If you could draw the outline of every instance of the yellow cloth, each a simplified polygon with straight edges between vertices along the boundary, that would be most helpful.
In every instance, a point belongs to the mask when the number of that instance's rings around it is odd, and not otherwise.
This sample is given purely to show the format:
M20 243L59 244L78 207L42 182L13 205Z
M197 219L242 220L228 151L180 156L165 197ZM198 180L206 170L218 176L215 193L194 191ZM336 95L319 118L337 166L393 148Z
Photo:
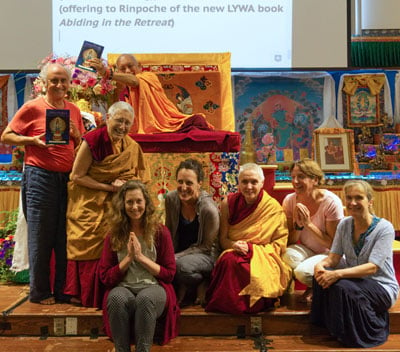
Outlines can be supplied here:
M350 95L354 95L357 89L361 86L368 86L371 95L377 95L382 88L385 82L385 75L381 74L365 74L363 75L353 75L344 77L344 85L343 90L346 94Z
M105 220L105 215L109 206L113 193L102 191L92 189L78 185L71 181L68 185L67 231L67 252L68 260L92 260L100 258L101 253L103 246L103 241L109 229ZM150 178L149 169L147 168L143 154L137 143L128 136L123 139L124 149L120 154L113 154L106 157L103 161L97 162L94 161L88 172L89 176L102 183L110 183L118 178L124 180L139 179L146 183Z
M244 240L253 244L253 255L250 264L250 283L238 294L250 296L250 307L254 305L261 297L271 298L275 298L282 295L286 289L291 278L291 270L289 266L283 262L281 256L286 248L288 236L288 231L286 217L280 204L263 190L263 197L254 212L239 223L229 227L228 237L233 241Z
M394 253L396 253L400 252L400 241L396 240L394 240L392 245L392 249Z
M135 112L134 126L132 126L131 133L137 133L148 134L166 132L175 132L179 130L185 121L192 116L184 114L178 110L176 106L168 99L157 76L151 72L145 72L135 75L139 81L139 87L129 87L129 94L128 101L132 106ZM204 117L206 117L202 114L198 114Z
M400 230L400 219L398 209L400 202L400 186L377 186L373 185L374 195L373 206L375 213L378 217L384 218L390 221L393 225L395 230L398 231ZM343 190L343 186L325 186L323 187L335 193L341 199L343 204L346 204L345 199L345 195Z

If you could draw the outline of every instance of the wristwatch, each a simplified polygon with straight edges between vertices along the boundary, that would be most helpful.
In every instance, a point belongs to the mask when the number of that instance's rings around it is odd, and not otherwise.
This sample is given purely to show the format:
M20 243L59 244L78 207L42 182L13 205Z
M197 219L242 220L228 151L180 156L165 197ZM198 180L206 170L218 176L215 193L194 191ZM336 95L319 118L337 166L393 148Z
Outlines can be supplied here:
M294 221L294 226L295 230L299 230L300 231L304 229L304 226L300 226L295 222Z

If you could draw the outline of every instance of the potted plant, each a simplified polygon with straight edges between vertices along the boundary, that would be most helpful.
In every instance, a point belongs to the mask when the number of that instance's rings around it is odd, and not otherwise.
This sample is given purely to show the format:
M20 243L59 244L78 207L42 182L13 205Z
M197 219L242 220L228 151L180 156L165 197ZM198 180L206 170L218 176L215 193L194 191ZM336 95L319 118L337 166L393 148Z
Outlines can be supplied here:
M3 219L4 220L0 220L0 282L10 282L14 278L15 274L11 269L13 253L15 244L14 240L14 236L16 228L18 212L18 209L10 211L1 211L0 214Z

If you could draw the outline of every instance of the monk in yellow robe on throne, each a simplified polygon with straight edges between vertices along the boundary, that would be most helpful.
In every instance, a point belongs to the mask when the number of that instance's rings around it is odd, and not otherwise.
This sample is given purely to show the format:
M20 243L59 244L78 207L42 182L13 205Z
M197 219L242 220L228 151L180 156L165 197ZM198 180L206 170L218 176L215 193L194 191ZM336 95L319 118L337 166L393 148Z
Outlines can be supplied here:
M177 107L168 99L156 74L152 72L142 72L140 65L134 56L130 54L121 54L116 61L116 70L105 67L100 59L94 59L88 60L88 64L96 69L99 75L108 79L116 81L119 85L127 87L126 101L131 104L135 112L135 122L131 129L130 133L136 133L149 134L167 132L187 132L193 127L204 130L212 130L215 128L206 121L204 114L187 115L179 111Z

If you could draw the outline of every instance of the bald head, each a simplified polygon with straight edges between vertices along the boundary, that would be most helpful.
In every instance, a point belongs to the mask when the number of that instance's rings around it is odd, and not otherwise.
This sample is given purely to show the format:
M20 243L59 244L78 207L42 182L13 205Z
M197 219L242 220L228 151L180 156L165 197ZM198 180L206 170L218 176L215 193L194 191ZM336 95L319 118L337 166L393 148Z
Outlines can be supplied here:
M135 57L131 54L123 54L118 57L118 58L116 62L116 66L119 72L126 73L131 73L136 74L141 72L140 64L138 62Z

